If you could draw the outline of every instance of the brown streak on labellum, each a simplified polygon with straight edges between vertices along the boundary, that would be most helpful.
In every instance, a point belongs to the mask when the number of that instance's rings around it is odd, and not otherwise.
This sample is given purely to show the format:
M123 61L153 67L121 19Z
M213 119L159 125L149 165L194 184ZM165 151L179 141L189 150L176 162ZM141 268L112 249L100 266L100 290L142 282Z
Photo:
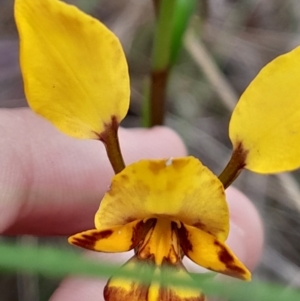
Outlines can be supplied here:
M189 234L185 227L183 223L181 223L181 227L179 229L177 228L180 245L185 254L189 253L187 252L192 252L193 248L193 247L188 238Z
M158 300L161 301L171 301L169 300L176 301L205 301L206 299L205 295L199 291L199 296L195 297L180 298L176 293L176 287L164 286L166 287L160 287L159 292L159 296ZM182 269L187 273L188 273L186 269L182 264L180 261L179 264L175 266L170 264L166 262L164 262L162 272L163 272L165 268L170 270L169 271L169 272L174 271L174 274ZM191 281L193 281L192 278Z
M228 253L228 251L217 241L215 241L214 244L220 248L220 251L218 252L219 260L225 264L227 268L224 272L225 274L239 278L244 279L245 271L245 270L235 265L234 259L232 255Z
M152 218L154 219L150 219L144 224L147 225L142 231L142 234L141 232L140 236L145 239L141 239L139 244L136 247L136 253L138 258L141 259L145 260L146 259L153 259L154 257L154 255L150 253L149 247L147 248L146 248L151 237L153 231L155 227L157 220L156 218ZM150 232L151 232L149 235L147 234ZM148 226L147 223L147 222L149 222Z
M200 292L198 297L184 298L179 297L175 292L172 291L175 289L171 289L167 287L163 287L159 289L159 296L158 300L161 301L200 301L205 301L206 299L204 294L201 293Z
M151 228L154 228L155 225L157 220L153 218L148 220L144 223L145 222L141 221L136 225L134 229L133 234L131 241L132 242L131 249L137 247L137 246L144 238Z
M133 280L129 279L125 279L123 280L127 285L130 284L130 288L127 290L120 286L116 287L117 286L111 286L111 281L118 279L118 276L112 276L107 283L104 289L104 299L107 301L148 301L148 292L150 283L144 284L146 283L139 283L139 281L134 279ZM139 260L135 255L126 263L121 267L121 271L128 264L132 263L136 264L140 264L140 266L137 270L137 274L138 278L143 278L144 271L143 266L149 266L153 267L153 261L147 260Z
M126 291L124 288L120 287L109 287L109 281L108 284L105 286L103 294L106 301L147 301L148 289L150 287L143 285L139 285L138 288L134 289L134 285L132 283L131 287L131 291Z
M178 263L180 259L178 255L175 250L174 246L172 245L170 248L169 252L166 259L169 260L167 261L174 265Z
M112 235L113 231L112 230L108 230L100 231L100 232L96 230L88 234L81 234L81 237L73 237L71 241L72 244L88 249L93 250L98 240L107 238Z

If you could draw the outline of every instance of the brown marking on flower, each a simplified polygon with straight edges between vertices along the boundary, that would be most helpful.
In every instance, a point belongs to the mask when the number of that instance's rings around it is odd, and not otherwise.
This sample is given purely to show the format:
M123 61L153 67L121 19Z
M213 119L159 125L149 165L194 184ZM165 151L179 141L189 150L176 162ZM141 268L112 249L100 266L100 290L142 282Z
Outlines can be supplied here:
M205 295L199 290L199 292L196 291L191 289L186 289L185 292L186 297L180 297L175 291L180 289L181 293L183 288L179 288L171 285L172 286L163 286L159 288L159 295L158 300L161 301L170 301L168 300L177 301L205 301L206 299ZM186 274L187 275L184 275L189 277L186 269L182 264L181 262L177 263L179 264L175 266L173 265L169 265L169 264L165 262L162 270L162 278L167 277L163 275L166 267L166 271L172 272L175 275L179 272L183 270ZM188 279L185 276L184 279ZM189 280L193 281L191 278ZM188 296L191 295L190 297Z
M128 217L124 220L124 224L130 223L134 221L135 220L137 219L133 217Z
M236 266L234 258L226 249L226 248L217 241L214 241L214 244L219 247L219 249L218 256L220 261L225 264L226 268L226 269L223 273L237 278L244 279L245 277L246 271L243 269L237 266Z
M148 288L150 287L140 284L141 285L136 285L136 283L132 282L131 286L129 291L121 287L111 286L109 286L109 281L108 284L105 286L103 294L106 301L147 301L148 299Z
M126 181L126 182L130 180L128 176L129 175L123 174L120 175L120 176L122 179L122 181Z
M193 251L193 247L189 239L189 233L185 227L183 223L181 223L181 227L179 228L176 226L179 239L180 245L184 253L186 254Z
M203 223L199 220L197 222L192 225L193 226L206 232L208 232L205 224Z
M142 244L144 239L145 239L146 235L150 230L152 227L152 230L155 226L157 219L153 218L149 219L144 223L143 221L141 221L135 226L135 227L131 241L132 241L131 249L134 248L135 248L140 244Z
M243 145L243 143L244 142L240 141L238 142L237 142L235 147L234 150L235 157L238 162L239 162L240 168L243 168L246 164L246 159L249 152L249 150L246 150Z
M203 293L199 292L199 296L195 297L190 297L182 298L176 294L175 289L171 289L167 287L161 287L159 290L159 295L158 300L161 301L171 301L169 300L176 301L205 301L206 299L205 295ZM188 295L188 292L187 293Z
M93 231L86 232L82 234L79 234L70 238L69 242L80 247L91 250L95 250L95 246L98 240L105 239L112 235L113 231L111 230L105 230L101 231L97 230L91 230Z
M117 132L119 125L119 123L118 118L114 115L111 116L111 121L107 123L104 123L104 131L101 133L95 133L99 138L100 141L105 142L107 140L107 136L108 132L112 130L113 131Z
M170 248L169 252L166 259L167 259L168 262L173 265L177 264L180 260L181 259L177 253L173 245L171 245Z
M149 161L148 163L148 167L151 172L156 175L157 174L166 167L165 162L163 161Z
M174 159L172 162L172 164L173 168L177 171L181 171L189 162L188 160L183 160L177 159L179 160Z
M118 191L117 193L116 189L114 189L113 190L112 185L107 192L107 194L113 197L117 195Z
M157 220L156 218L152 218L154 219L150 219L144 224L146 225L142 233L139 234L141 238L136 248L136 254L139 260L140 259L144 260L147 259L154 259L154 254L152 254L150 249L149 242L150 240L156 224Z

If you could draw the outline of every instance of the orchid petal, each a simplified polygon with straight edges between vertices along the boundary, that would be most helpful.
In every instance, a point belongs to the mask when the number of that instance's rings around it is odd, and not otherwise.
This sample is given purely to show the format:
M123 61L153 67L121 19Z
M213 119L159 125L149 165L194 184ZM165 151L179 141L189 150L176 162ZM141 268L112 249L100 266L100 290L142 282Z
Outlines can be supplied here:
M251 275L247 268L245 267L233 253L226 244L225 244L212 235L194 227L186 225L183 225L179 230L179 235L181 242L181 246L186 256L199 265L213 271L225 274L227 275L245 280L251 280Z
M276 58L263 68L242 95L232 114L229 129L229 135L233 145L235 153L240 153L243 158L238 158L238 161L243 161L245 168L258 173L274 173L293 170L300 167L300 100L299 96L300 68L300 46L290 52Z
M49 120L64 133L77 138L87 138L98 139L108 126L117 127L126 114L129 106L129 79L126 60L120 43L116 36L97 20L85 14L75 7L56 0L15 0L15 17L20 37L20 59L26 95L30 107L37 113Z
M142 220L138 220L127 224L123 226L118 226L106 229L101 231L94 229L82 232L69 237L68 241L70 243L90 250L106 252L124 252L130 250L136 246L139 242L140 234L143 230L144 224Z

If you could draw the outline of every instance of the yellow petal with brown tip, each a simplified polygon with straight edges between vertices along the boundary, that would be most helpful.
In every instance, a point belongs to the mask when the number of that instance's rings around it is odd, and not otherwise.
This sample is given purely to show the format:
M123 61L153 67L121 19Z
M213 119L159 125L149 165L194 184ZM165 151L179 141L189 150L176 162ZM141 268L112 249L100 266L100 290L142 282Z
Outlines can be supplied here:
M181 242L181 246L186 256L187 256L196 263L201 266L216 272L222 273L227 275L245 280L251 280L251 275L249 271L237 257L233 253L227 245L217 239L212 235L194 227L183 225L179 230L179 238Z
M235 150L241 148L245 163L245 168L258 173L273 173L293 170L300 167L300 85L300 46L290 52L276 58L264 67L250 84L241 97L237 105L232 114L229 129L229 135Z
M97 20L85 14L75 7L58 0L15 0L15 17L20 37L20 58L26 97L31 108L36 112L50 121L63 132L73 137L99 139L99 135L112 123L119 124L126 114L129 106L129 79L126 60L120 43L116 36L101 23Z
M124 252L130 250L136 246L140 242L140 237L143 233L144 224L142 220L138 220L127 224L123 226L119 226L100 231L95 229L90 230L79 233L72 236L68 239L69 243L87 249L96 251L109 252Z

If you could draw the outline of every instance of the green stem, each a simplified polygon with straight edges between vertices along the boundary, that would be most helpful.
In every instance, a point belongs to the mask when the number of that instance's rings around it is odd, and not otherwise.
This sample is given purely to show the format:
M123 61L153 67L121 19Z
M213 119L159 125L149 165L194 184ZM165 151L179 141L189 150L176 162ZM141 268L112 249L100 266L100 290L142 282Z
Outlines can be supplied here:
M143 126L149 126L160 125L164 123L166 92L170 70L176 59L181 48L182 38L191 15L195 8L197 0L154 0L153 2L157 17L157 23L155 32L152 65L152 69L150 79L149 88L145 90L145 97L143 109Z
M171 47L173 28L173 18L176 6L177 0L161 0L159 3L158 15L155 33L154 40L154 44L152 66L152 70L155 71L163 70L169 66Z
M229 186L230 186L233 181L237 178L246 164L247 151L243 150L242 144L239 144L233 151L232 155L228 163L222 172L219 176L219 180L222 182L225 189Z
M123 170L125 167L125 165L121 151L118 138L118 130L119 124L113 118L111 124L108 125L103 133L99 136L100 140L104 143L108 157L113 169L116 174Z
M157 14L157 21L154 38L153 54L151 72L150 87L148 92L146 95L146 110L143 112L150 114L149 118L144 118L144 124L148 120L147 127L164 124L165 100L166 89L168 80L170 61L172 39L173 21L173 16L176 5L176 0L161 0L159 1L154 1Z
M179 51L181 50L182 44L183 36L188 26L191 17L196 8L196 6L198 2L198 0L177 0L177 3L174 14L173 29L171 51L170 62L172 66L175 63L178 56Z

